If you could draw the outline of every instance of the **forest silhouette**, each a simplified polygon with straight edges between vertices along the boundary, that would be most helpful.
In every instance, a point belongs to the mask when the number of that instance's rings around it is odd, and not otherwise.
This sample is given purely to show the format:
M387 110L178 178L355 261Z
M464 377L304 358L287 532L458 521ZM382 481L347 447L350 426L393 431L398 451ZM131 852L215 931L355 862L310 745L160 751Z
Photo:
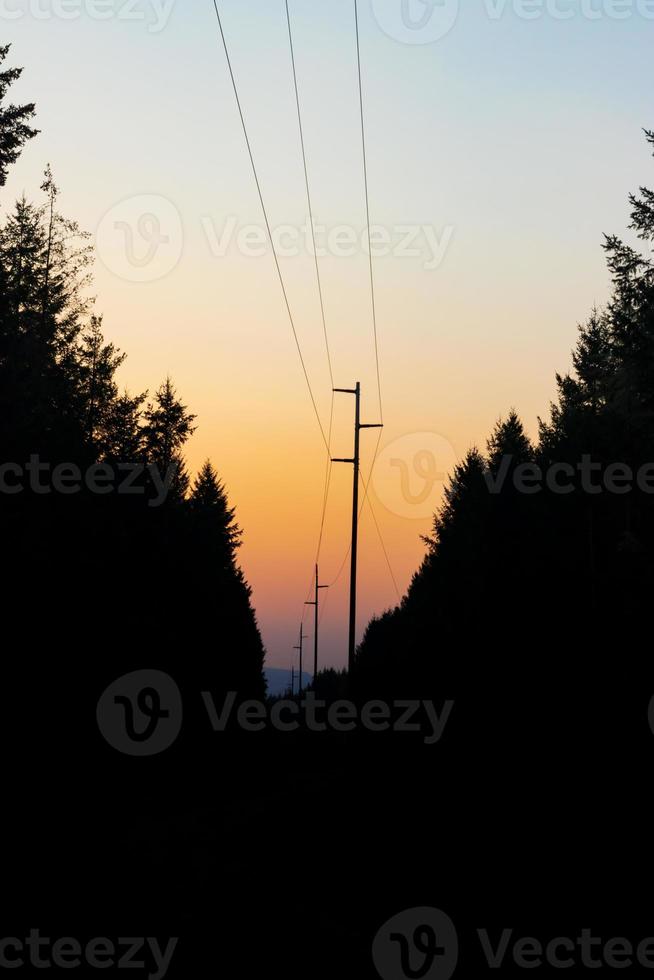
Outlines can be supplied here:
M649 601L654 582L654 263L636 247L610 235L604 244L613 285L610 302L580 327L571 373L556 377L558 396L533 443L515 410L499 421L484 450L471 449L452 474L423 559L401 604L370 622L358 650L353 678L327 668L313 686L326 701L416 698L455 703L447 738L432 752L417 738L269 733L257 741L237 733L218 750L193 718L172 751L145 768L113 754L93 725L96 701L115 677L148 665L169 673L185 691L237 692L240 700L266 698L263 643L238 555L242 532L217 470L209 460L192 480L183 453L197 421L167 377L154 393L121 391L115 378L125 356L108 341L89 293L93 252L88 235L59 212L56 179L47 167L38 204L19 198L0 227L0 458L7 490L0 494L0 527L4 556L2 721L5 766L14 800L4 808L10 851L5 869L14 916L41 915L43 926L75 913L80 928L173 929L193 935L180 976L202 975L218 924L224 957L247 946L251 975L279 960L288 975L368 976L370 939L385 918L403 905L491 906L509 918L519 910L526 890L545 921L552 910L545 892L564 866L575 865L574 887L557 905L570 915L582 894L584 917L627 908L635 923L644 910L625 895L615 857L643 861L649 809L644 774L651 757L646 707L653 692L649 652ZM0 189L25 144L36 137L34 106L8 102L21 69L7 68L8 46L0 48ZM68 473L131 476L131 492L98 492L83 481L75 493L43 490L57 466ZM631 199L631 232L650 250L654 239L654 193L643 187ZM538 884L525 878L524 855L538 838ZM625 479L626 469L646 476L614 492L605 489L606 476ZM525 474L553 473L558 482L525 490ZM309 902L300 870L309 854L315 879ZM73 885L74 899L62 898L60 881ZM620 785L628 787L632 808L626 811ZM299 838L301 820L309 821L306 842Z
M22 196L9 213L0 232L0 440L3 461L17 468L7 472L2 511L2 534L17 562L12 577L15 594L6 596L8 608L19 602L27 584L40 615L31 628L43 629L43 642L67 642L72 627L80 633L93 628L102 609L110 634L117 628L135 650L148 648L167 661L169 650L179 649L174 664L198 684L217 683L253 696L264 696L263 647L250 600L250 590L236 561L241 533L216 470L208 460L192 483L182 453L196 421L178 396L170 377L152 394L120 391L115 376L125 356L103 338L102 321L89 294L93 249L86 233L58 212L58 190L48 166L42 187L44 202L35 205ZM1 183L24 142L37 135L30 125L34 106L2 107ZM116 639L98 636L92 653L96 667L107 658L115 671ZM84 476L63 492L50 484L56 466L72 467ZM20 72L8 69L0 77L2 99ZM220 634L221 644L211 657L206 655L207 637ZM114 484L101 481L104 472L116 474ZM88 488L88 471L98 484Z

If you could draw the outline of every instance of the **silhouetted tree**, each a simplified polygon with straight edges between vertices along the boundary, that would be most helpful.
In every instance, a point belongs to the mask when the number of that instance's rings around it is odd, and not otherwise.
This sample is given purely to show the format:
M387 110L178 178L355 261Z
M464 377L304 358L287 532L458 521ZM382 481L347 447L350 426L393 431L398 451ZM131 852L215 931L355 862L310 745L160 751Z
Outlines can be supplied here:
M84 422L84 428L89 444L95 445L97 454L105 455L108 449L109 427L115 416L114 407L118 397L118 390L115 378L116 372L125 359L125 355L116 349L112 343L105 344L102 332L102 318L93 316L81 335L77 355L77 367L80 402L78 410L80 417ZM123 459L137 459L137 456L124 456Z
M29 126L29 121L35 116L35 104L26 104L21 106L5 105L5 100L10 86L20 78L23 69L19 68L0 70L0 186L4 186L9 166L16 162L26 142L36 136L38 131ZM0 66L6 60L11 45L0 46Z
M225 563L234 563L236 550L241 544L242 532L236 523L234 509L229 507L226 493L211 462L207 459L196 478L190 497L190 509L197 526L214 538L215 544L223 551Z
M188 503L190 522L186 566L189 570L190 590L197 608L205 610L207 619L191 625L191 636L198 635L198 625L204 630L207 620L215 626L216 644L213 655L220 666L219 673L223 689L250 690L251 696L264 697L263 673L263 647L251 601L251 591L236 560L236 553L241 544L242 532L235 519L235 511L229 504L226 492L213 465L207 460L196 477ZM241 657L235 658L232 651L239 648ZM253 664L258 669L258 677L252 669ZM196 642L202 643L199 634Z
M0 462L25 467L33 457L51 473L58 467L81 478L69 492L26 485L20 493L0 495L0 534L7 555L13 556L13 575L2 596L8 628L19 627L23 593L34 613L29 642L37 652L61 647L65 655L38 660L41 682L34 696L45 719L51 703L59 703L56 731L75 725L75 705L83 705L99 683L141 665L141 650L154 650L153 660L182 684L263 694L263 648L247 583L234 558L241 536L225 491L209 463L202 469L189 500L184 448L194 429L195 417L178 397L169 378L146 404L147 394L119 393L117 375L125 356L104 337L102 318L96 314L89 287L93 251L87 234L58 211L59 192L49 165L41 187L46 202L37 206L22 196L0 227ZM33 107L0 111L0 176L34 132L25 125ZM14 657L5 686L16 693L25 692L35 663L28 657ZM85 475L97 463L103 479L114 472L114 483L99 487ZM18 73L0 75L0 102ZM169 490L159 484L173 466L177 467ZM159 468L159 482L142 469L149 464Z
M595 310L580 328L570 373L557 376L558 397L545 421L539 420L539 441L532 446L515 411L495 427L484 455L473 449L454 471L427 545L429 550L401 605L370 624L359 650L359 679L365 690L410 686L433 691L471 676L480 685L515 684L515 676L531 679L545 700L566 661L572 664L565 693L560 686L556 696L571 699L578 686L602 675L598 661L590 653L613 641L622 644L644 623L649 594L654 584L654 505L651 496L634 485L625 493L606 493L600 487L611 464L626 464L635 476L640 466L654 459L654 266L650 258L611 235L604 243L614 291L605 310ZM631 227L651 251L654 240L654 193L643 187L632 199ZM562 491L554 479L539 483L535 464L549 480L554 466L569 481ZM537 480L527 490L517 477L528 474ZM654 148L654 132L646 132L648 142ZM631 661L632 681L638 672ZM486 645L493 642L493 657Z
M127 390L116 396L109 401L103 419L103 455L106 460L118 462L125 461L139 462L145 457L144 438L142 421L143 407L147 397L147 392L132 397Z
M21 197L0 231L0 264L3 285L0 322L0 387L3 409L0 424L2 441L14 458L24 457L27 449L47 454L67 452L69 459L74 459L81 451L88 425L88 418L80 406L88 401L88 387L80 357L80 337L88 326L92 302L85 291L89 284L88 269L93 259L87 236L77 224L62 217L55 209L57 192L48 169L43 187L48 197L46 206L36 207Z
M189 479L182 452L183 447L195 430L193 423L196 416L188 412L186 406L178 399L172 380L168 378L155 393L153 401L148 404L143 414L144 421L143 434L145 451L149 463L158 467L161 474L167 474L173 466L174 476L171 486L172 497L176 499L184 499L189 485Z

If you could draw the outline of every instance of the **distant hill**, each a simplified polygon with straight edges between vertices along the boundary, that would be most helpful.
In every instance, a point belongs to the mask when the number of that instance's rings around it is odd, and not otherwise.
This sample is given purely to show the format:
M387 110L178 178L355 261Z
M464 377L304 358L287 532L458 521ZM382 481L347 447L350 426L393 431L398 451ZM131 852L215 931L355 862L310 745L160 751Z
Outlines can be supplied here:
M289 670L274 668L265 668L264 672L268 687L268 696L281 696L290 690L291 682L291 671ZM303 671L303 687L305 688L312 682L312 675ZM298 679L296 674L295 681L295 688L297 692Z

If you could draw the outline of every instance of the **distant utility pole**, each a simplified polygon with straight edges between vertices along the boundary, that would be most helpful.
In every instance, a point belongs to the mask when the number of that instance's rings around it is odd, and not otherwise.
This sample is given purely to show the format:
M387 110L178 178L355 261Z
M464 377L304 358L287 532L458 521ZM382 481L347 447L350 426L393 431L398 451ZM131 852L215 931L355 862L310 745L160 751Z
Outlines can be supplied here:
M319 621L319 590L328 588L329 586L319 584L319 571L318 564L315 565L315 596L314 601L309 601L304 604L314 606L314 672L313 677L314 691L318 670L318 643Z
M361 424L360 419L360 410L361 388L360 383L356 382L355 389L345 389L335 388L333 392L353 394L355 399L354 452L354 457L350 459L333 459L332 462L336 462L353 464L354 469L351 558L350 591L349 636L348 651L348 673L351 680L354 671L356 636L357 563L358 535L359 489L360 457L360 433L361 429L378 428L384 428L382 424Z
M295 675L294 666L292 663L291 674L291 696L295 695L294 694L295 682Z
M302 684L303 662L303 640L308 638L303 632L303 625L301 622L300 631L300 635L299 646L295 646L294 649L299 651L299 667L298 690L298 694L302 695Z

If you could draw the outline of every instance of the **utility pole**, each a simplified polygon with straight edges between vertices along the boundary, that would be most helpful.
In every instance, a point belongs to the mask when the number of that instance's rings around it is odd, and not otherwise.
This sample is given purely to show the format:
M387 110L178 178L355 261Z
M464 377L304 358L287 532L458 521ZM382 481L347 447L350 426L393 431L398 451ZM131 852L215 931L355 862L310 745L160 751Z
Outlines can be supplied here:
M294 664L292 664L291 673L291 696L295 695L294 694L295 682L295 677Z
M295 646L294 649L299 651L299 667L298 690L298 695L302 695L302 680L303 658L303 640L308 638L303 632L303 625L301 622L299 646Z
M351 682L354 670L356 638L357 561L358 539L360 450L360 433L361 429L383 428L383 424L361 424L360 419L361 386L357 381L354 389L345 389L335 388L334 392L351 394L355 396L354 455L352 459L333 459L332 462L336 462L353 464L354 470L351 557L350 592L349 636L348 649L348 673Z
M314 606L314 613L315 617L314 624L314 672L313 677L314 691L318 670L318 642L319 620L319 590L328 588L329 586L319 584L319 571L318 564L315 565L315 596L314 601L309 601L304 604Z

